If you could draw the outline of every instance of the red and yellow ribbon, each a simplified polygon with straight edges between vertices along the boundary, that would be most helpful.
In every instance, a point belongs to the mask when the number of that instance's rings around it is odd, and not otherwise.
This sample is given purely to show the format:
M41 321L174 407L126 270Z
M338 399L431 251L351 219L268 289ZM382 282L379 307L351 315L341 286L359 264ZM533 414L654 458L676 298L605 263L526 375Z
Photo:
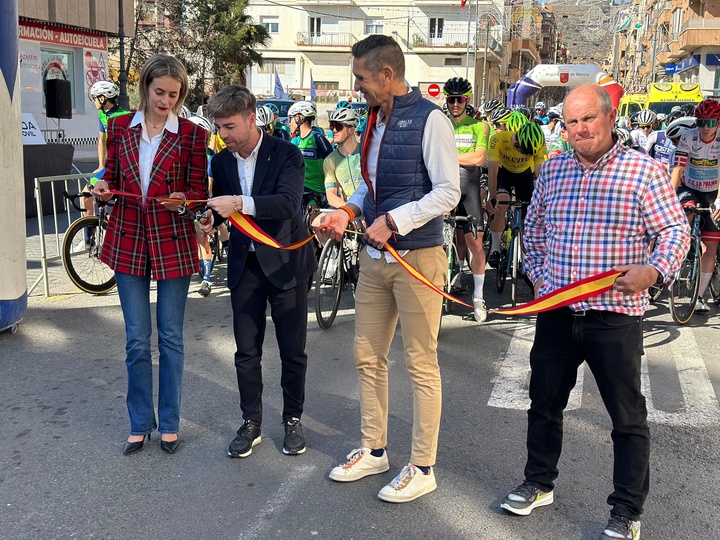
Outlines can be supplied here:
M316 236L314 234L300 241L287 246L283 246L274 239L268 235L252 220L240 212L236 212L229 217L230 222L239 230L256 242L279 249L292 250L296 250L302 247L311 241Z

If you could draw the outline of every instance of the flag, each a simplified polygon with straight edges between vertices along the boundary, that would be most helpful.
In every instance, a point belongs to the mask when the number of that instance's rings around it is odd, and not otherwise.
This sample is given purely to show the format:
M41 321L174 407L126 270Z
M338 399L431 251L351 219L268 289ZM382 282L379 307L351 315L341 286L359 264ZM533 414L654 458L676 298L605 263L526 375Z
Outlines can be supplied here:
M460 6L461 8L465 7L465 6L467 2L467 0L461 0L461 6Z
M280 99L282 99L284 95L284 90L277 72L277 69L275 69L275 88L274 90L275 98Z
M312 101L316 101L316 90L313 79L312 70L311 68L310 70L310 96Z

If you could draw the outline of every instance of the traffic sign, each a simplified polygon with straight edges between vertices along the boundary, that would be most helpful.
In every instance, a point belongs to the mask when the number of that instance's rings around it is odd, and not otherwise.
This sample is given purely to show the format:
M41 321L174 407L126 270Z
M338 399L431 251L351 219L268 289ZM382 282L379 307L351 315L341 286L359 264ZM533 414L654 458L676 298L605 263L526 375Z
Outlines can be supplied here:
M433 97L437 97L440 93L440 87L437 83L433 83L428 86L428 94Z

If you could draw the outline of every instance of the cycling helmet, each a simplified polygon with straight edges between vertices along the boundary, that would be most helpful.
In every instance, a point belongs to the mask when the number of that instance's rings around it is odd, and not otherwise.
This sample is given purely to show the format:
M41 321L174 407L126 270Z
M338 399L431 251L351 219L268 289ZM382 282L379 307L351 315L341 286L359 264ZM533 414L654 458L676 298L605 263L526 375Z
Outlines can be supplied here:
M482 104L480 109L483 115L487 116L493 111L503 106L502 102L496 99L491 99Z
M706 99L698 105L694 112L695 112L694 116L697 118L706 119L720 119L720 102L710 99Z
M694 117L680 117L675 120L668 125L665 132L667 137L671 139L679 139L686 130L694 128L696 124Z
M214 127L211 121L207 118L203 116L197 115L193 115L188 118L189 122L190 121L201 127L207 131L211 133L214 131Z
M355 127L359 124L354 110L349 107L344 108L337 108L333 110L329 113L329 122L338 122L344 125Z
M494 123L502 124L506 123L508 119L512 116L513 112L512 110L506 107L500 107L500 108L493 110L489 117L489 120Z
M512 112L510 116L505 123L508 131L514 132L518 132L523 126L529 122L528 117L516 110Z
M512 107L514 111L518 112L522 114L528 119L530 119L533 114L527 107L520 105L516 105Z
M469 104L467 104L466 107L466 114L471 117L474 117L475 113L475 110L473 106Z
M349 101L345 100L342 100L337 102L335 109L345 108L349 108L351 107L351 103Z
M535 155L541 148L545 147L545 137L542 129L537 123L531 122L526 122L515 135L517 143L517 147L524 155Z
M187 106L183 105L181 108L180 117L190 119L193 115L193 114Z
M671 114L673 113L677 113L681 112L681 106L677 105L671 108Z
M555 111L551 111L547 113L547 116L549 120L555 119L559 119L560 117L560 115Z
M367 116L369 112L367 108L368 107L358 107L354 109L354 110L357 116Z
M271 110L274 115L279 115L280 111L278 107L273 103L266 103L262 106L268 107Z
M119 94L119 87L114 83L110 81L98 81L91 87L90 92L91 96L95 99L96 98L105 97L108 99L115 99Z
M540 101L538 102L537 102L535 106L535 110L544 109L546 109L547 108L544 102Z
M631 140L630 133L627 129L623 128L616 128L615 132L620 143L626 146L631 146Z
M662 113L657 113L656 117L657 121L662 122L663 122L666 120L667 116L666 114Z
M445 115L447 115L449 114L449 110L447 102L442 105L442 110Z
M256 125L260 127L264 127L268 126L273 123L274 119L274 115L271 109L266 105L262 105L256 109Z
M443 88L443 92L445 95L468 96L472 95L472 86L469 81L463 78L458 77L454 77L446 82Z
M652 110L646 109L638 112L637 117L637 123L642 126L651 125L655 122L656 118L656 114Z
M356 132L360 134L364 131L367 124L367 116L360 118L358 124L356 128Z
M690 103L685 103L687 104L682 105L679 112L683 113L683 116L694 116L695 114L696 107L694 104Z
M300 101L294 103L288 110L288 117L299 115L305 118L315 118L317 115L316 108L314 104L310 102L306 101Z

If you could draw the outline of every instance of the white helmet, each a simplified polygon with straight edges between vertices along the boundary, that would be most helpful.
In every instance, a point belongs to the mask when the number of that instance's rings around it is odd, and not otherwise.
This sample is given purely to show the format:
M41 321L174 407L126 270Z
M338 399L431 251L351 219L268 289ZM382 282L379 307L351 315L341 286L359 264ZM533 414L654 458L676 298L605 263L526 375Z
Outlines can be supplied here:
M637 115L636 120L639 125L650 125L654 123L656 119L656 115L655 112L649 109L645 109L638 112Z
M264 127L270 125L274 120L274 114L271 108L266 105L264 105L257 108L256 113L256 125L260 127Z
M656 118L658 121L662 122L666 120L667 116L666 114L662 113L657 113Z
M119 87L114 83L110 81L98 81L90 88L90 93L93 98L98 98L103 96L109 99L115 99L119 94Z
M546 109L546 106L544 102L540 101L536 103L535 108L536 110L541 109Z
M666 129L666 136L671 139L680 138L687 129L691 129L695 127L696 123L695 118L686 116L678 118L669 124Z
M192 118L193 114L187 106L183 105L179 116L183 118L188 118L186 119Z
M300 115L306 118L315 118L317 115L316 109L314 104L310 102L306 101L298 101L291 106L288 110L288 118L296 115Z
M332 110L329 114L329 122L338 122L345 125L356 127L358 123L357 116L352 108L339 108Z
M189 122L190 121L201 127L207 131L211 133L215 130L212 123L208 118L198 115L193 115L188 118Z

